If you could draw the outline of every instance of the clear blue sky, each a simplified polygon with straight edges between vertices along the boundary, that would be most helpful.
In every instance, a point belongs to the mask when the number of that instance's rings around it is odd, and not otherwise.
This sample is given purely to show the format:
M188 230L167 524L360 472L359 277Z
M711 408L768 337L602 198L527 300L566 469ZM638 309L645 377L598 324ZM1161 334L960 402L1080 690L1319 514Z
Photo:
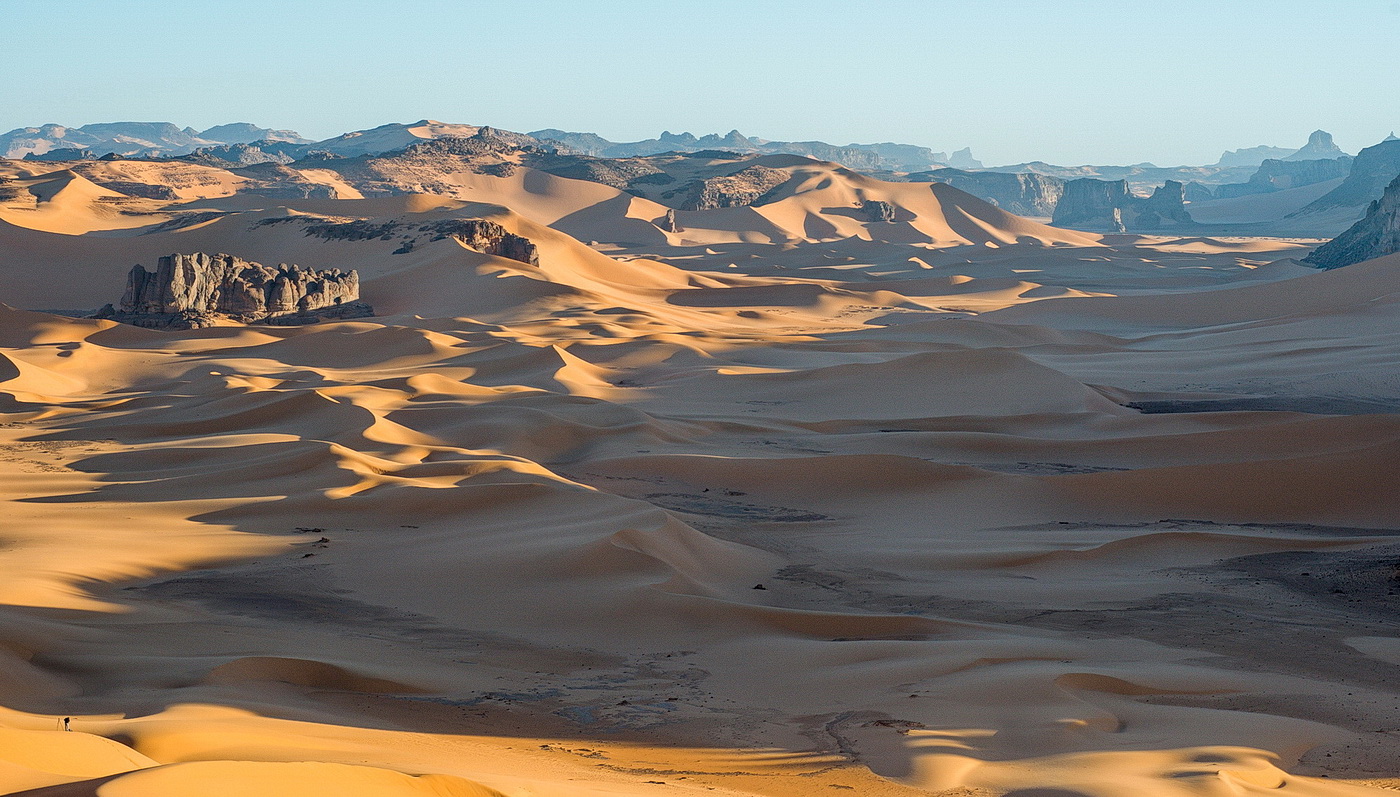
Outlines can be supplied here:
M730 0L420 0L398 3L381 0L0 0L0 130L48 122L71 125L116 120L170 121L199 128L236 120L298 130L314 139L389 122L434 118L526 131L546 127L593 131L615 140L632 140L670 131L725 132L732 128L771 139L908 142L949 150L969 146L988 164L1040 159L1064 164L1155 162L1162 165L1213 162L1222 150L1261 144L1299 147L1314 128L1329 129L1348 152L1375 143L1400 124L1394 90L1400 78L1400 2L1389 0Z

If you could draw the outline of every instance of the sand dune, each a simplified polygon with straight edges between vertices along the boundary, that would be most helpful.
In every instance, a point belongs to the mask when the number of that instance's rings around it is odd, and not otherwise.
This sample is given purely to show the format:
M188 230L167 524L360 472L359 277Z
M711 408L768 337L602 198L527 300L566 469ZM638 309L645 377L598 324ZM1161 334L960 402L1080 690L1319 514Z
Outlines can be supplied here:
M791 175L755 205L670 213L657 199L521 166L485 171L350 157L296 169L338 199L273 197L230 171L162 162L1 163L0 339L0 793L63 796L188 795L916 795L1044 797L1386 794L1400 783L1395 761L1394 569L1399 511L1391 475L1400 437L1394 257L1318 274L1295 263L1305 241L1087 234L1023 220L941 184L887 183L804 157L766 156L756 163ZM222 325L174 333L68 316L119 300L131 265L194 250L358 272L374 317L304 326ZM538 260L445 232L475 219L527 240ZM428 121L363 135L428 139L455 131ZM683 179L719 168L702 157L666 166ZM125 182L169 188L158 200L103 187ZM872 221L873 202L886 203L893 221Z

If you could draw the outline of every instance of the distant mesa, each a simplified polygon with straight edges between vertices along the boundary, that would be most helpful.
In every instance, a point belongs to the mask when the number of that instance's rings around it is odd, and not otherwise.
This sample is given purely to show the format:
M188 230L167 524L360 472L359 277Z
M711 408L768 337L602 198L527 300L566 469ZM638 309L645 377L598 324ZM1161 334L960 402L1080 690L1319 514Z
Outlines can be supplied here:
M129 271L126 290L118 309L108 304L94 316L148 328L163 329L196 329L215 325L222 321L292 325L315 323L322 320L367 317L373 315L373 308L359 300L359 277L357 271L343 272L338 269L314 270L283 264L274 268L228 255L197 253L162 256L154 273L137 264Z
M1291 160L1273 159L1265 160L1247 182L1220 185L1211 190L1207 188L1208 197L1188 197L1194 201L1204 198L1228 198L1269 193L1311 185L1348 176L1354 158L1344 155L1336 158L1309 160Z
M1195 224L1184 205L1184 187L1182 183L1170 180L1156 189L1150 197L1140 197L1130 193L1126 180L1110 181L1083 178L1065 183L1063 196L1056 206L1052 222L1055 226L1119 232L1143 230L1149 231Z
M1316 130L1310 136L1307 143L1302 148L1296 149L1282 148L1270 146L1260 146L1224 152L1215 166L1223 168L1232 167L1257 167L1267 160L1301 161L1308 160L1329 160L1349 156L1336 145L1331 134L1322 130Z
M1288 161L1331 159L1348 156L1347 154L1336 145L1331 134L1322 130L1316 130L1310 136L1307 144L1292 154L1282 159Z
M1381 198L1371 203L1364 218L1350 228L1303 259L1304 263L1325 270L1339 268L1375 258L1400 252L1400 177L1396 177L1386 188Z
M1224 168L1233 167L1257 167L1266 160L1273 159L1283 159L1293 154L1298 150L1262 145L1253 147L1227 151L1222 154L1215 166Z

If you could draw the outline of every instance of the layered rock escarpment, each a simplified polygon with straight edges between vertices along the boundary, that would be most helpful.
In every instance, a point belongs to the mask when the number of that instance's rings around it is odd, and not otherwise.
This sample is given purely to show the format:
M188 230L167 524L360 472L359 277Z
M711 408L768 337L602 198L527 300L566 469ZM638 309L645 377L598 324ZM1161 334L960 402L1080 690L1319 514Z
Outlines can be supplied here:
M313 270L294 265L266 266L227 254L185 253L161 257L154 273L138 264L131 269L119 308L107 305L96 316L144 327L167 329L195 329L230 320L245 323L295 324L314 323L326 318L352 318L373 315L372 307L359 300L359 277L357 271L343 272L338 269Z
M1150 230L1193 224L1193 220L1185 208L1183 184L1171 179L1155 189L1150 198L1137 196L1128 191L1127 180L1107 181L1084 178L1067 182L1064 193L1055 209L1052 223L1057 226L1121 232L1133 230Z
M1297 216L1350 207L1361 209L1382 196L1387 186L1400 172L1400 140L1388 140L1362 150L1351 162L1350 169L1344 181L1334 189L1293 215Z
M1395 253L1400 251L1400 177L1396 177L1386 188L1381 198L1372 202L1362 220L1306 257L1302 262L1320 269L1334 269Z
M1221 185L1213 189L1214 198L1227 198L1275 192L1314 184L1346 176L1350 171L1353 159L1349 156L1331 159L1286 161L1277 159L1264 160L1258 170L1247 182Z
M1066 182L1064 193L1054 211L1052 223L1058 226L1103 229L1119 232L1126 231L1122 210L1128 204L1129 194L1126 180L1110 181L1083 178Z
M789 172L760 165L753 165L726 176L714 177L692 181L685 188L662 195L668 199L679 197L677 204L679 209L694 211L733 207L742 207L757 204L774 189L791 179Z
M938 169L909 175L909 181L945 183L982 199L1012 213L1029 216L1051 216L1064 193L1065 181L1056 177L1032 173L972 172L956 169Z

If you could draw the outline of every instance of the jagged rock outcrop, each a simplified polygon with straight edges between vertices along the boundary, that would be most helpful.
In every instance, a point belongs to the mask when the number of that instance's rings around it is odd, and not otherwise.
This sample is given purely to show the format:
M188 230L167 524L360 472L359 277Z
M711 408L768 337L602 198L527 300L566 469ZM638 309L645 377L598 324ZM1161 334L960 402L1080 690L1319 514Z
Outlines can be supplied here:
M756 204L769 192L788 181L791 176L788 172L760 165L753 165L729 175L692 181L683 188L661 195L667 199L678 198L677 205L682 210L707 210L732 207L741 207Z
M1290 217L1302 216L1335 209L1351 207L1359 210L1382 196L1387 186L1400 172L1400 140L1382 142L1364 149L1352 160L1350 169L1344 181L1336 188L1295 213Z
M668 209L665 215L656 225L665 232L677 233L682 231L677 218L677 213L675 209Z
M1129 192L1126 180L1106 181L1084 178L1066 183L1064 194L1055 209L1052 223L1058 226L1120 232L1138 230L1152 230L1195 223L1184 205L1184 187L1181 182L1169 180L1155 189L1150 197L1140 197Z
M973 172L956 169L939 169L909 175L908 180L916 182L937 182L946 183L1015 214L1029 216L1051 216L1064 193L1065 181L1060 178L1031 173Z
M1395 253L1400 251L1400 177L1396 177L1386 188L1381 198L1372 202L1364 218L1347 230L1306 257L1302 262L1320 269L1334 269Z
M264 150L256 143L236 143L231 144L200 148L179 159L221 168L240 167L268 163L286 164L294 161L293 157L282 152Z
M1346 176L1350 171L1352 159L1349 155L1338 158L1318 160L1291 160L1269 159L1262 162L1259 169L1247 182L1227 184L1216 187L1213 193L1217 199L1276 192L1318 183Z
M1193 220L1185 208L1183 184L1177 181L1168 180L1161 186L1155 189L1152 195L1145 200L1130 205L1126 210L1136 212L1135 216L1127 216L1123 223L1130 229L1154 230L1164 227L1193 224Z
M538 246L527 238L512 233L498 223L481 219L452 219L419 226L419 230L434 233L434 239L452 237L466 246L481 253L514 260L536 266L540 265Z
M161 257L154 273L137 264L129 271L126 290L117 309L109 304L95 316L145 327L171 329L201 328L225 319L248 323L296 324L316 322L325 318L352 318L372 315L372 308L359 300L359 276L355 271L305 269L295 265L266 266L227 254L185 253Z
M896 218L896 210L894 205L888 202L879 200L865 200L862 204L862 209L867 219L872 222L894 222Z
M973 156L970 146L953 152L948 157L948 163L950 167L961 169L979 169L983 168L983 164Z
M250 179L239 189L241 193L277 199L338 199L338 192L331 186L310 181L298 171L276 162L268 162L229 170L233 173Z

